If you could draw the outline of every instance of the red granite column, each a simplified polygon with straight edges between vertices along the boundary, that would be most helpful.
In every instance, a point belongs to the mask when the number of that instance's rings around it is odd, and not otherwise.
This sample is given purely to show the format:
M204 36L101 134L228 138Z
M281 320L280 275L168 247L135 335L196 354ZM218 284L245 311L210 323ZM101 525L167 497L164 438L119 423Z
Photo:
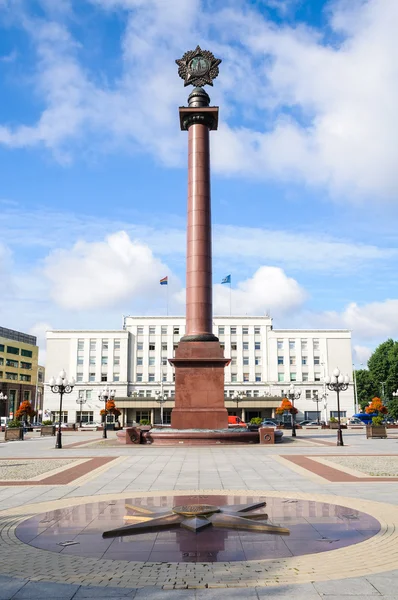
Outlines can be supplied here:
M210 108L208 94L201 88L195 88L189 98L189 107L180 109L181 128L188 131L188 209L187 232L186 317L186 332L179 344L174 358L168 360L175 368L175 407L172 411L171 420L172 427L178 429L222 429L228 426L228 417L224 399L224 366L229 363L229 359L225 359L218 338L212 333L212 265L209 131L217 129L218 107Z
M186 287L186 335L212 334L212 262L211 237L210 173L209 126L197 123L189 126L188 143L188 193L187 248Z

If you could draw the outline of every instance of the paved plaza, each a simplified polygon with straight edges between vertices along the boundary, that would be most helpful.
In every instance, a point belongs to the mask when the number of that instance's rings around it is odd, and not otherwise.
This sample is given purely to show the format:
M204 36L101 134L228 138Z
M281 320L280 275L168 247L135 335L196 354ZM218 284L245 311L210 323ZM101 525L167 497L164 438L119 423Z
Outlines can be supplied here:
M97 432L68 432L63 435L64 449L54 450L55 438L43 438L30 433L23 442L6 442L0 433L0 600L17 599L128 598L161 600L237 598L320 599L330 600L363 597L398 599L398 435L392 429L388 439L367 440L363 430L344 432L345 447L335 446L336 431L299 431L295 441L286 432L284 443L272 446L156 447L118 445L113 432L105 442ZM170 498L196 498L203 503L214 497L221 504L228 499L237 505L249 499L267 499L267 511L285 502L287 518L292 510L297 528L301 522L294 503L309 507L309 514L317 514L317 507L322 507L323 517L330 520L328 533L311 542L305 532L298 550L291 541L285 542L292 552L254 560L226 559L231 543L228 536L217 561L182 562L175 560L171 551L168 560L146 560L145 553L151 538L137 539L132 561L113 553L104 554L94 532L106 511L111 515L119 504L131 499L157 509L170 505ZM355 531L357 515L377 524L357 536L353 543L339 547L337 543ZM74 516L64 528L53 515L81 513L93 529L87 528L84 540ZM337 517L330 518L324 507L337 505L341 509ZM45 545L38 543L37 522L45 534ZM336 535L330 535L330 523L337 523ZM213 544L222 539L215 529Z

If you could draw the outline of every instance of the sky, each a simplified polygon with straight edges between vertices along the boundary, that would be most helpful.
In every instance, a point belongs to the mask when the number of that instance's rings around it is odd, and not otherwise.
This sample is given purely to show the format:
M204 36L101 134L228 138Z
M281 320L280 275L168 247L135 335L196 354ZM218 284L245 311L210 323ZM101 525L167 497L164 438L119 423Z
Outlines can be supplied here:
M219 76L207 91L220 112L219 131L211 132L214 314L229 314L229 288L220 281L231 273L233 315L272 315L275 328L346 328L352 330L354 361L359 368L379 343L398 334L397 218L398 214L398 1L392 0L0 0L0 324L38 336L44 363L46 329L121 329L123 315L165 315L167 291L170 314L184 315L187 133L179 130L178 106L186 105L190 88L184 88L175 60L198 45L222 59ZM158 280L168 275L168 290Z

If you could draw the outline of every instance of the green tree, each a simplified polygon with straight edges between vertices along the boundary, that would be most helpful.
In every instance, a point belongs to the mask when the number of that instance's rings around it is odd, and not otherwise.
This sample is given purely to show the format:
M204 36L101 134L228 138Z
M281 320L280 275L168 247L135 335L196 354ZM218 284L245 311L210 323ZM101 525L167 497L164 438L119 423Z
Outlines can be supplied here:
M368 367L371 379L378 388L374 390L374 394L382 398L385 403L392 399L392 392L398 389L398 341L395 341L390 338L378 346L373 353L368 362Z
M388 403L388 414L396 420L398 420L398 397L393 397Z
M365 410L372 398L377 395L378 385L373 381L372 376L369 370L363 369L355 372L357 390L358 402L362 410Z

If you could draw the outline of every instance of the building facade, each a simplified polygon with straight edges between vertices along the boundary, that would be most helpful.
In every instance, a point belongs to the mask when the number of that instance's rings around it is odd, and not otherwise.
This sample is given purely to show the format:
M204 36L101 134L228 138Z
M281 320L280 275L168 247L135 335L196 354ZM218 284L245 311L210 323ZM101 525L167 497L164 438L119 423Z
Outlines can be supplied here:
M6 328L0 327L0 390L7 399L0 402L0 416L8 416L13 417L17 408L22 401L29 400L34 407L37 394L38 376L38 354L39 350L36 337L20 332Z
M122 412L121 421L125 424L132 424L146 418L156 424L161 422L160 398L162 401L163 423L169 423L175 395L174 370L167 360L173 356L180 339L185 333L185 317L125 317L122 331L51 331L47 333L47 377L56 376L63 367L69 377L76 377L76 386L70 395L64 396L63 421L76 422L80 414L80 400L84 400L83 409L83 421L100 419L100 410L104 407L99 396L104 386L114 391L116 405ZM225 395L227 411L249 421L252 417L274 417L276 409L292 383L301 397L294 402L299 412L297 419L317 419L317 408L320 417L325 420L337 415L337 395L326 390L322 379L337 367L351 377L352 369L351 333L347 330L273 330L272 320L269 316L253 317L215 317L213 331L218 336L226 357L232 359L225 371ZM340 397L342 420L355 413L353 383ZM44 409L56 419L59 409L59 398L46 386L44 396Z

